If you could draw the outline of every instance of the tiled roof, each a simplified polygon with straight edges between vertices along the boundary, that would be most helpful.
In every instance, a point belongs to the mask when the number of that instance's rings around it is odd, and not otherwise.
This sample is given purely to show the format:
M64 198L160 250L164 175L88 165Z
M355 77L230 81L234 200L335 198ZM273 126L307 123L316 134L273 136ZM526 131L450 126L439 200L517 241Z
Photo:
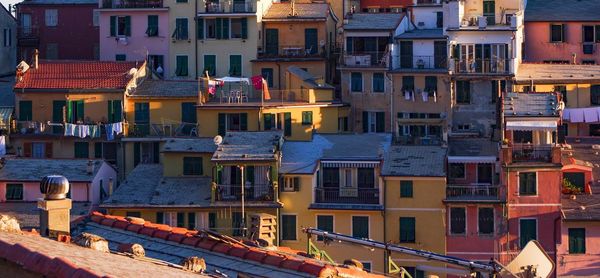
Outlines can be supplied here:
M529 84L532 80L536 83L559 84L572 84L572 83L589 81L597 83L600 76L600 65L588 65L566 64L550 64L542 63L538 64L534 63L523 63L519 65L518 71L515 77L517 83L524 84Z
M132 170L126 178L106 201L100 207L208 207L210 204L210 197L211 191L210 184L211 180L207 177L163 177L163 166L158 164L140 164Z
M545 22L556 21L600 21L600 14L597 12L600 11L600 1L596 0L528 0L525 12L525 21L541 21Z
M417 177L421 176L426 177L445 177L445 163L446 149L438 146L393 146L386 154L382 171L382 176L402 176Z
M38 69L31 67L24 74L22 81L16 83L14 89L62 89L69 90L116 89L124 89L131 78L129 74L130 69L140 67L141 64L136 65L136 62L119 62L97 61L40 61Z
M563 195L562 200L561 198L563 217L564 220L579 221L600 221L600 193L597 189L596 191L591 191L596 194L590 195L586 194L575 195L575 199L571 199L570 195Z
M225 237L215 233L204 231L195 231L147 222L143 224L135 224L123 217L105 215L95 212L90 217L90 221L79 226L78 230L72 232L76 235L85 231L102 237L109 241L109 248L114 249L120 243L137 243L142 245L146 252L146 256L174 263L178 263L183 257L196 256L204 259L207 265L207 273L211 274L217 271L224 273L231 277L235 277L243 274L252 277L275 277L279 278L296 277L380 277L355 268L331 264L318 260L298 255L298 251L278 249L276 247L264 248L248 245L230 237Z
M161 152L174 152L197 153L213 153L217 148L214 142L213 138L171 138L167 139Z
M176 98L183 98L198 97L198 81L173 81L145 79L130 95L132 97L153 97Z
M99 169L105 163L101 160L94 160L94 174L87 174L87 165L89 160L83 159L32 159L26 158L24 159L6 159L5 165L0 170L0 181L39 181L46 176L59 174L65 176L70 182L91 182L97 174Z
M0 257L21 267L28 272L37 274L44 277L130 277L134 276L139 277L208 277L204 275L200 275L169 266L165 263L160 264L153 262L134 259L126 256L101 252L71 244L55 241L32 234L19 234L0 232Z
M39 229L39 210L36 202L0 202L0 214L12 216L16 218L20 225L21 229L27 230L30 229ZM90 203L80 202L73 202L72 207L70 211L72 220L82 216L88 215L91 207Z
M558 103L558 99L556 95L552 93L507 93L503 100L503 109L505 117L560 117L558 109L557 111Z
M283 133L280 131L267 131L251 132L248 131L244 132L228 132L223 138L223 142L217 148L212 158L212 161L222 162L227 161L273 161L277 160L277 152L279 147L283 141Z
M454 138L450 137L448 144L448 156L492 156L497 157L499 151L498 147L498 143L486 138Z
M396 29L405 15L401 13L355 13L348 17L347 18L349 22L343 25L343 30L386 30L391 31Z
M417 29L405 32L396 36L395 35L395 39L441 39L445 38L442 28L437 28L435 29Z
M58 4L62 5L73 4L83 4L92 5L90 4L96 5L98 4L98 0L30 0L26 1L23 1L17 4L22 5L43 5Z
M563 148L563 160L570 158L575 159L574 163L582 165L582 161L584 165L592 168L592 176L593 174L592 186L598 189L592 191L600 194L600 156L598 155L599 151L593 148L594 145L600 145L600 138L594 137L585 137L581 138L567 137L565 142L568 144L568 148Z
M308 85L312 86L312 88L333 89L334 89L334 87L326 83L319 84L316 80L314 76L306 71L296 66L288 66L287 71L294 75L298 77Z
M323 3L296 3L294 6L294 14L292 17L292 7L291 3L273 3L269 9L266 13L262 18L263 21L274 20L290 20L313 19L326 20L328 16L329 10L329 4Z

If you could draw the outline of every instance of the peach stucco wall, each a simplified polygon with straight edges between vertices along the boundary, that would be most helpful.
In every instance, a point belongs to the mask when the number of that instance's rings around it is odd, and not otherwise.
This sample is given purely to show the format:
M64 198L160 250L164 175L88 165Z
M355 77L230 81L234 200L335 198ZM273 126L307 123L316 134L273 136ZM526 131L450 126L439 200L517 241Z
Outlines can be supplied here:
M577 63L581 63L582 60L595 60L596 64L600 64L600 56L599 43L595 43L595 54L583 54L582 39L582 25L595 25L598 23L570 22L552 22L554 24L567 24L566 31L566 42L560 43L550 43L550 26L551 22L526 22L525 25L525 56L524 60L528 62L542 62L546 60L561 60L572 61L572 55L574 52L577 56Z
M600 274L600 264L598 263L600 260L600 222L573 222L567 221L562 223L561 238L562 238L561 243L557 244L557 274L559 277L568 276L592 276ZM568 228L586 228L586 254L569 254Z

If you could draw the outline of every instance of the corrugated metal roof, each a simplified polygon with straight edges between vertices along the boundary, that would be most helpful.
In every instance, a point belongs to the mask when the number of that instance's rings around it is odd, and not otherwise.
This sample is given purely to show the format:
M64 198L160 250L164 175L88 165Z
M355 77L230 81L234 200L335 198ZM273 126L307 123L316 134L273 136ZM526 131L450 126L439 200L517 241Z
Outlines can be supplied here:
M401 13L355 13L348 17L347 16L348 23L343 25L344 30L385 30L387 31L396 29L400 23L405 14Z
M525 21L541 21L545 22L554 21L600 21L600 1L596 0L528 0L525 12Z
M382 176L402 176L417 177L421 176L430 177L445 177L445 163L446 149L438 146L393 146L386 154L382 171Z

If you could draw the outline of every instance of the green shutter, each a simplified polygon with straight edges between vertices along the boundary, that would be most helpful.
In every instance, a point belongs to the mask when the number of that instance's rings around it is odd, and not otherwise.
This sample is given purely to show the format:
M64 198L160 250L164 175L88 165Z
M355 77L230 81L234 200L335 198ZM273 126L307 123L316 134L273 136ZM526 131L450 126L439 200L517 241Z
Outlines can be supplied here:
M536 238L536 220L532 219L520 219L520 248L524 248L527 243L531 240L535 240Z
M247 131L248 129L248 114L246 113L240 113L240 130L243 131Z
M242 39L247 39L248 35L248 30L247 18L243 18L242 17L241 22L242 32L241 30Z
M237 76L237 77L241 76L242 66L242 59L241 55L230 55L230 63L229 74L232 76Z
M75 122L73 120L73 116L72 101L68 100L66 103L66 112L67 122L71 123Z
M194 230L196 225L196 214L194 212L190 212L186 215L188 215L188 223L187 228L190 230Z
M177 212L177 227L185 227L185 213L181 212Z
M294 177L293 180L294 190L295 192L299 192L300 190L300 178L298 177Z
M109 123L113 123L114 122L113 119L114 113L112 100L108 100L107 103L107 111L108 121Z
M100 142L95 142L94 145L94 158L102 158L102 143Z
M52 122L55 123L62 123L64 122L63 113L63 109L66 105L66 101L60 100L57 100L53 101L53 115ZM53 133L57 134L62 132L62 127L58 126L54 126L53 129Z
M188 19L186 18L184 19L182 19L181 24L182 35L182 39L187 39L189 38L188 25Z
M586 253L585 234L585 228L569 228L568 230L569 242L569 254L584 254Z
M131 36L131 17L129 16L125 16L125 35L127 36Z
M413 182L411 181L401 181L400 184L400 197L407 198L412 198L413 196Z
M89 158L89 146L88 142L75 142L74 145L74 153L75 158Z
M158 16L156 15L148 15L147 19L148 21L147 25L146 35L150 37L157 36L158 34Z
M288 137L291 136L292 136L292 128L291 113L289 112L285 112L284 115L284 136Z
M272 128L272 126L273 114L267 113L263 115L264 125L264 130L271 130Z
M399 230L400 228L400 242L403 243L411 243L416 241L415 220L415 218L411 217L400 217L399 226L400 224Z
M222 39L222 21L223 21L222 18L216 18L215 23L216 21L216 39Z
M219 113L218 116L218 134L222 136L224 136L226 132L226 117L227 115L223 113Z
M19 120L22 121L31 121L32 119L32 101L19 101Z
M141 147L140 142L134 142L134 167L138 165L140 161L140 154L141 150L140 149Z
M116 16L110 16L110 35L111 37L115 37L116 35Z
M380 133L385 132L385 112L376 112L376 132Z
M369 112L365 111L363 111L362 114L362 122L363 132L365 133L369 132L369 122L368 120L369 116Z
M122 121L122 101L120 100L114 100L112 101L113 109L113 122L118 122Z
M83 121L85 119L84 106L84 101L82 100L80 100L76 102L77 106L77 120L81 119Z
M209 76L215 76L216 74L216 55L204 55L204 69L202 75L206 75L206 71L208 71Z
M198 18L197 21L197 39L204 39L204 19L202 18Z
M159 224L163 224L164 220L164 213L162 212L156 212L156 223Z
M230 20L228 18L224 18L222 21L222 38L225 39L229 39L229 26Z

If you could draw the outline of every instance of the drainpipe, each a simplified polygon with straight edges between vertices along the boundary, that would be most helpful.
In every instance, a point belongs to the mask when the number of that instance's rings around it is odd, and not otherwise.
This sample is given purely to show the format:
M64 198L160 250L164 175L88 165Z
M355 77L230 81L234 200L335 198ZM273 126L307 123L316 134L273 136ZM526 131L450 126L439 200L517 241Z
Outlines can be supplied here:
M385 75L389 78L391 86L390 93L390 132L392 132L392 138L396 136L394 121L394 91L395 93L394 81L392 77L391 79L389 72ZM390 63L391 65L391 60Z
M198 39L196 36L194 39L194 46L195 50L194 54L195 60L194 58L195 74L195 79L198 80L200 75L199 73L198 64ZM196 24L196 29L198 26L197 22L198 18L198 2L200 1L195 1L194 8L194 18L196 18L195 22ZM196 35L198 34L198 30L196 30Z
M386 216L387 204L386 200L387 184L387 183L384 177L383 182L383 208L384 208L382 213L383 217L383 232L384 242L388 242L387 239L387 225ZM390 274L388 273L389 267L389 259L387 249L384 253L384 274Z
M558 251L556 247L557 241L557 234L556 230L558 226L559 228L559 233L562 234L562 230L560 226L560 223L561 217L559 216L554 219L554 220L553 243L554 241L554 253L553 258L554 256L554 261L555 263L559 262L557 260L558 256L557 251ZM556 272L557 274L557 270L556 269L552 277L557 277ZM562 243L562 236L561 239L561 245Z

